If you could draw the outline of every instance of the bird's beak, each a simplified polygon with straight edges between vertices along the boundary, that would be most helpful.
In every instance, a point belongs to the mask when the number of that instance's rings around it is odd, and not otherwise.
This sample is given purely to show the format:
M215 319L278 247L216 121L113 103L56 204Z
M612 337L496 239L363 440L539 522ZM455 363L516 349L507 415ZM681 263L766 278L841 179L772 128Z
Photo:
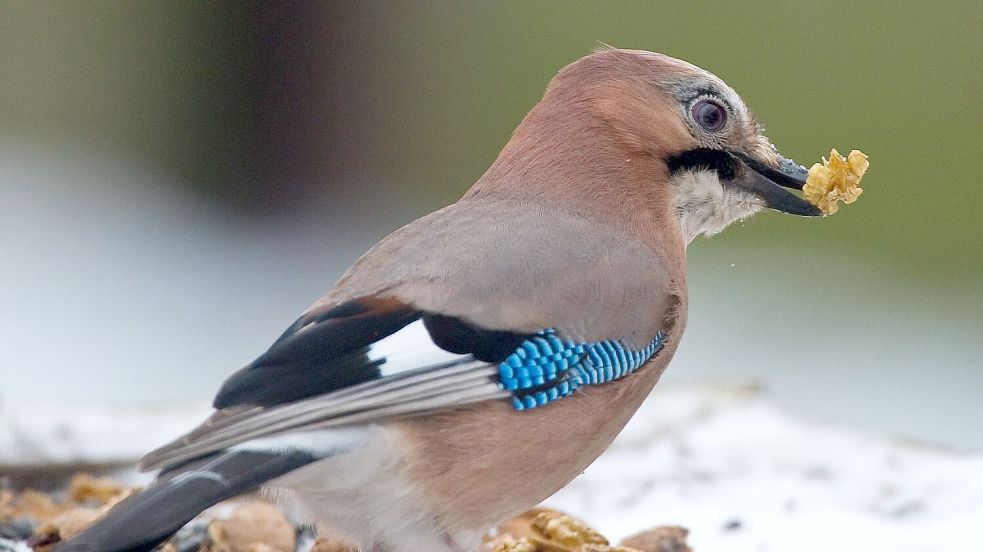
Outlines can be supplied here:
M744 154L734 154L739 162L733 178L726 180L729 184L742 188L760 197L768 208L790 214L804 216L822 216L821 210L785 188L802 190L808 175L808 169L779 155L777 168Z

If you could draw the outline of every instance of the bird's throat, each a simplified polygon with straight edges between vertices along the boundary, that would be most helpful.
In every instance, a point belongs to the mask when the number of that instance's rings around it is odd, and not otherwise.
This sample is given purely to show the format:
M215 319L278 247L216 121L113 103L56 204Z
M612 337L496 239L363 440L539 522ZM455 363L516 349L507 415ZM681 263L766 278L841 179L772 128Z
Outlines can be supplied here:
M717 172L713 170L688 170L674 173L669 181L669 187L672 193L674 208L682 232L688 244L700 234L712 235L720 232L733 222L752 216L763 208L759 199L752 194L722 184Z

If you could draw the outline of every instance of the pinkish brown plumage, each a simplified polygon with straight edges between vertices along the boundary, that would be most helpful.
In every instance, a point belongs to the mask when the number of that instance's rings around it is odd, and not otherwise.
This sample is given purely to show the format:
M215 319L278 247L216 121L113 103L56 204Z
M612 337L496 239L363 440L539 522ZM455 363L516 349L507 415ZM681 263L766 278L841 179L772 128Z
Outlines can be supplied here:
M217 412L202 426L145 457L143 467L164 469L158 481L145 492L124 502L96 526L58 548L58 552L146 550L211 503L259 486L278 499L293 520L328 526L367 550L458 552L476 550L479 535L496 523L533 506L573 479L609 445L656 383L674 354L686 322L685 247L697 234L718 232L735 220L766 208L802 215L817 215L816 209L782 188L801 188L806 171L778 155L736 93L715 76L693 65L652 52L604 49L562 68L491 166L460 201L399 229L368 252L258 359L229 378L216 397Z

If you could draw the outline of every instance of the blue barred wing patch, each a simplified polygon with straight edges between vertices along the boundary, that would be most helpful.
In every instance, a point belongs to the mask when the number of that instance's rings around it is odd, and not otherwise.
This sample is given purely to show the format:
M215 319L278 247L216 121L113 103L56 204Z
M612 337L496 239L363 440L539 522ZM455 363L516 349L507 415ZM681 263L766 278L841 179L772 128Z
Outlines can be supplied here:
M581 386L609 382L620 378L634 371L661 349L666 337L665 332L659 332L649 344L640 349L633 349L618 341L610 340L585 343L578 343L558 338L553 329L547 329L525 341L498 366L499 385L505 390L512 392L513 407L519 411L540 406L571 394Z

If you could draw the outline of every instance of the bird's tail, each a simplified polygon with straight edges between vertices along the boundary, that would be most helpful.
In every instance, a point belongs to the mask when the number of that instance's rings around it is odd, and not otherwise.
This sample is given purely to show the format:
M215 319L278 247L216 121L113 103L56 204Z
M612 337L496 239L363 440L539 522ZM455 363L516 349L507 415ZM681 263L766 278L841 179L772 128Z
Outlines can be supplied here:
M265 482L324 457L301 451L272 451L234 450L221 452L166 471L151 485L141 492L122 501L94 524L75 537L56 546L53 552L148 552L169 537L201 512L222 500L253 490Z

